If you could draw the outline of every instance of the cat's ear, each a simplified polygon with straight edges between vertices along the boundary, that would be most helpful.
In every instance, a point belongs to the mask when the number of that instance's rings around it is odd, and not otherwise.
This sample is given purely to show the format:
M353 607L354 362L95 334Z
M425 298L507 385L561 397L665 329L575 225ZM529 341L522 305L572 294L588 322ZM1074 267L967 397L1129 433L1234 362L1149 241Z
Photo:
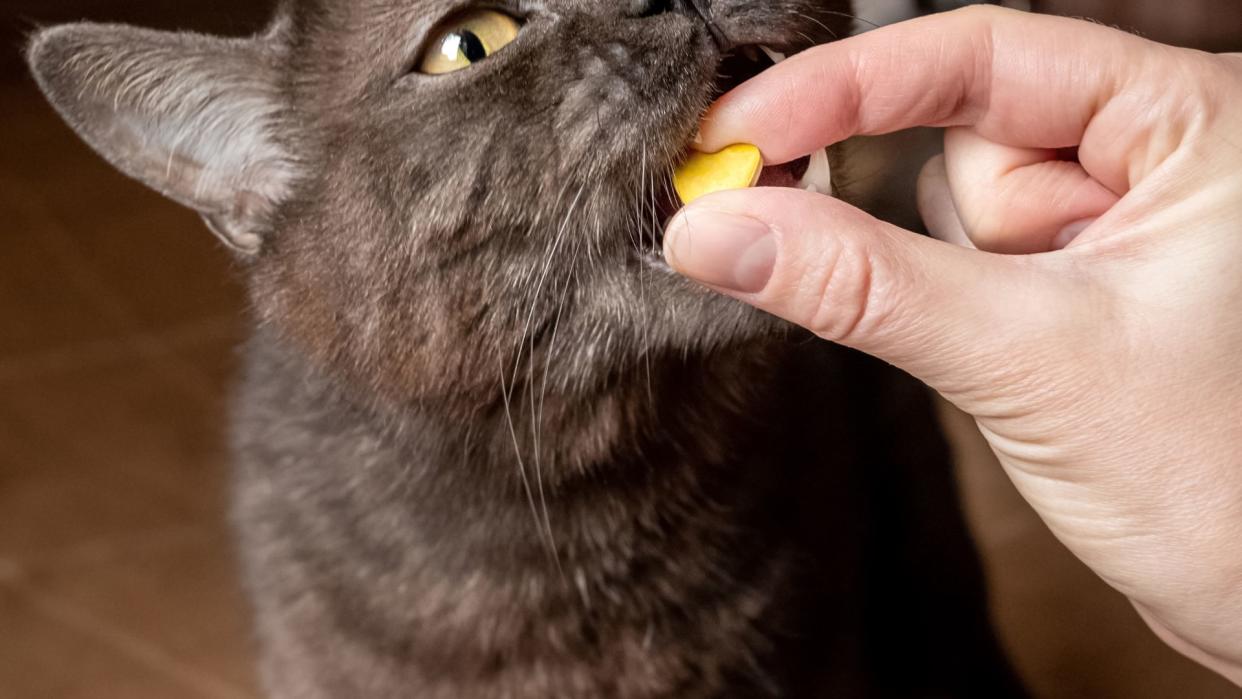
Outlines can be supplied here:
M279 23L262 36L244 39L228 39L188 33L157 32L128 26L80 23L54 27L35 34L26 54L37 81L53 105L87 143L120 170L174 200L198 211L216 234L233 249L243 253L258 252L273 210L287 193L294 174L294 159L283 144L280 122L285 111L278 83L284 34Z

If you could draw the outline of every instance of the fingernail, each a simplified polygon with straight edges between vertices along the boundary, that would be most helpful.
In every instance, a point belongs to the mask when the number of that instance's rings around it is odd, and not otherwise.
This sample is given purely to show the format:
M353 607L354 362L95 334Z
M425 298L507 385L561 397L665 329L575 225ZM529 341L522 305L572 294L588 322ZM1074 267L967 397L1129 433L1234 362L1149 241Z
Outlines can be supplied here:
M1066 247L1088 228L1098 220L1098 218L1090 218L1074 222L1064 227L1052 241L1052 246L1053 250L1059 250Z
M753 217L705 209L684 209L668 225L665 236L665 255L670 265L683 274L705 284L742 293L757 293L766 286L773 273L777 254L776 240L767 224Z

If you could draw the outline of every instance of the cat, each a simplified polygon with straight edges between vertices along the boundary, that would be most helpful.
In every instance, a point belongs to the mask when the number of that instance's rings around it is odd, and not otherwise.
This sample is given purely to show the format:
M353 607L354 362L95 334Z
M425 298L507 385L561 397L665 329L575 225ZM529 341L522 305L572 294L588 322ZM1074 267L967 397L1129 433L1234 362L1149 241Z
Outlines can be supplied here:
M91 146L123 172L199 212L246 272L254 322L233 414L235 520L267 693L276 698L791 697L1022 697L989 627L980 570L958 509L947 451L924 387L881 363L823 342L674 275L660 260L661 222L673 212L669 177L712 98L773 60L849 33L848 0L504 0L473 5L453 0L290 0L258 36L236 39L93 24L54 26L33 36L27 59L49 101Z

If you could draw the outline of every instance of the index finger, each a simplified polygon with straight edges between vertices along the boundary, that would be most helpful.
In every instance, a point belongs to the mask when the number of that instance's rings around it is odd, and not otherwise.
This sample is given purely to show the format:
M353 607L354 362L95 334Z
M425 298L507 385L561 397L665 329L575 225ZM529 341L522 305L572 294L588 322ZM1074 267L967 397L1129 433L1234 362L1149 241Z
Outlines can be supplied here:
M1143 69L1155 44L1125 33L1083 21L992 8L976 7L909 21L802 52L731 91L710 108L702 123L700 148L711 152L734 142L757 144L769 163L785 162L855 135L882 134L917 126L973 126L989 140L1021 147L1061 148L1079 145L1093 117ZM1132 111L1141 112L1152 107L1140 98Z

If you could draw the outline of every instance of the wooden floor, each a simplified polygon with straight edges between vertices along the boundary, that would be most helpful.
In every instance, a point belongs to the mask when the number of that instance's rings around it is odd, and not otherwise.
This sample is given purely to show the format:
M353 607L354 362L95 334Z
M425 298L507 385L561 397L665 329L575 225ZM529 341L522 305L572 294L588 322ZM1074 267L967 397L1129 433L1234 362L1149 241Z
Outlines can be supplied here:
M224 520L225 461L222 456L223 395L233 370L242 296L225 257L194 217L118 176L71 137L27 84L0 85L4 137L0 137L0 696L4 699L254 697L245 614L235 578Z
M242 292L228 258L193 216L115 174L65 130L25 78L0 71L0 448L0 699L237 699L257 696L244 600L239 590L226 523L226 463L223 454L224 399L235 368L233 348L242 334ZM1131 609L1056 543L1009 486L967 422L949 412L962 463L964 493L993 582L995 615L1016 662L1039 697L1142 699L1238 697L1241 693L1166 649L1145 630ZM45 17L73 14L49 0Z

